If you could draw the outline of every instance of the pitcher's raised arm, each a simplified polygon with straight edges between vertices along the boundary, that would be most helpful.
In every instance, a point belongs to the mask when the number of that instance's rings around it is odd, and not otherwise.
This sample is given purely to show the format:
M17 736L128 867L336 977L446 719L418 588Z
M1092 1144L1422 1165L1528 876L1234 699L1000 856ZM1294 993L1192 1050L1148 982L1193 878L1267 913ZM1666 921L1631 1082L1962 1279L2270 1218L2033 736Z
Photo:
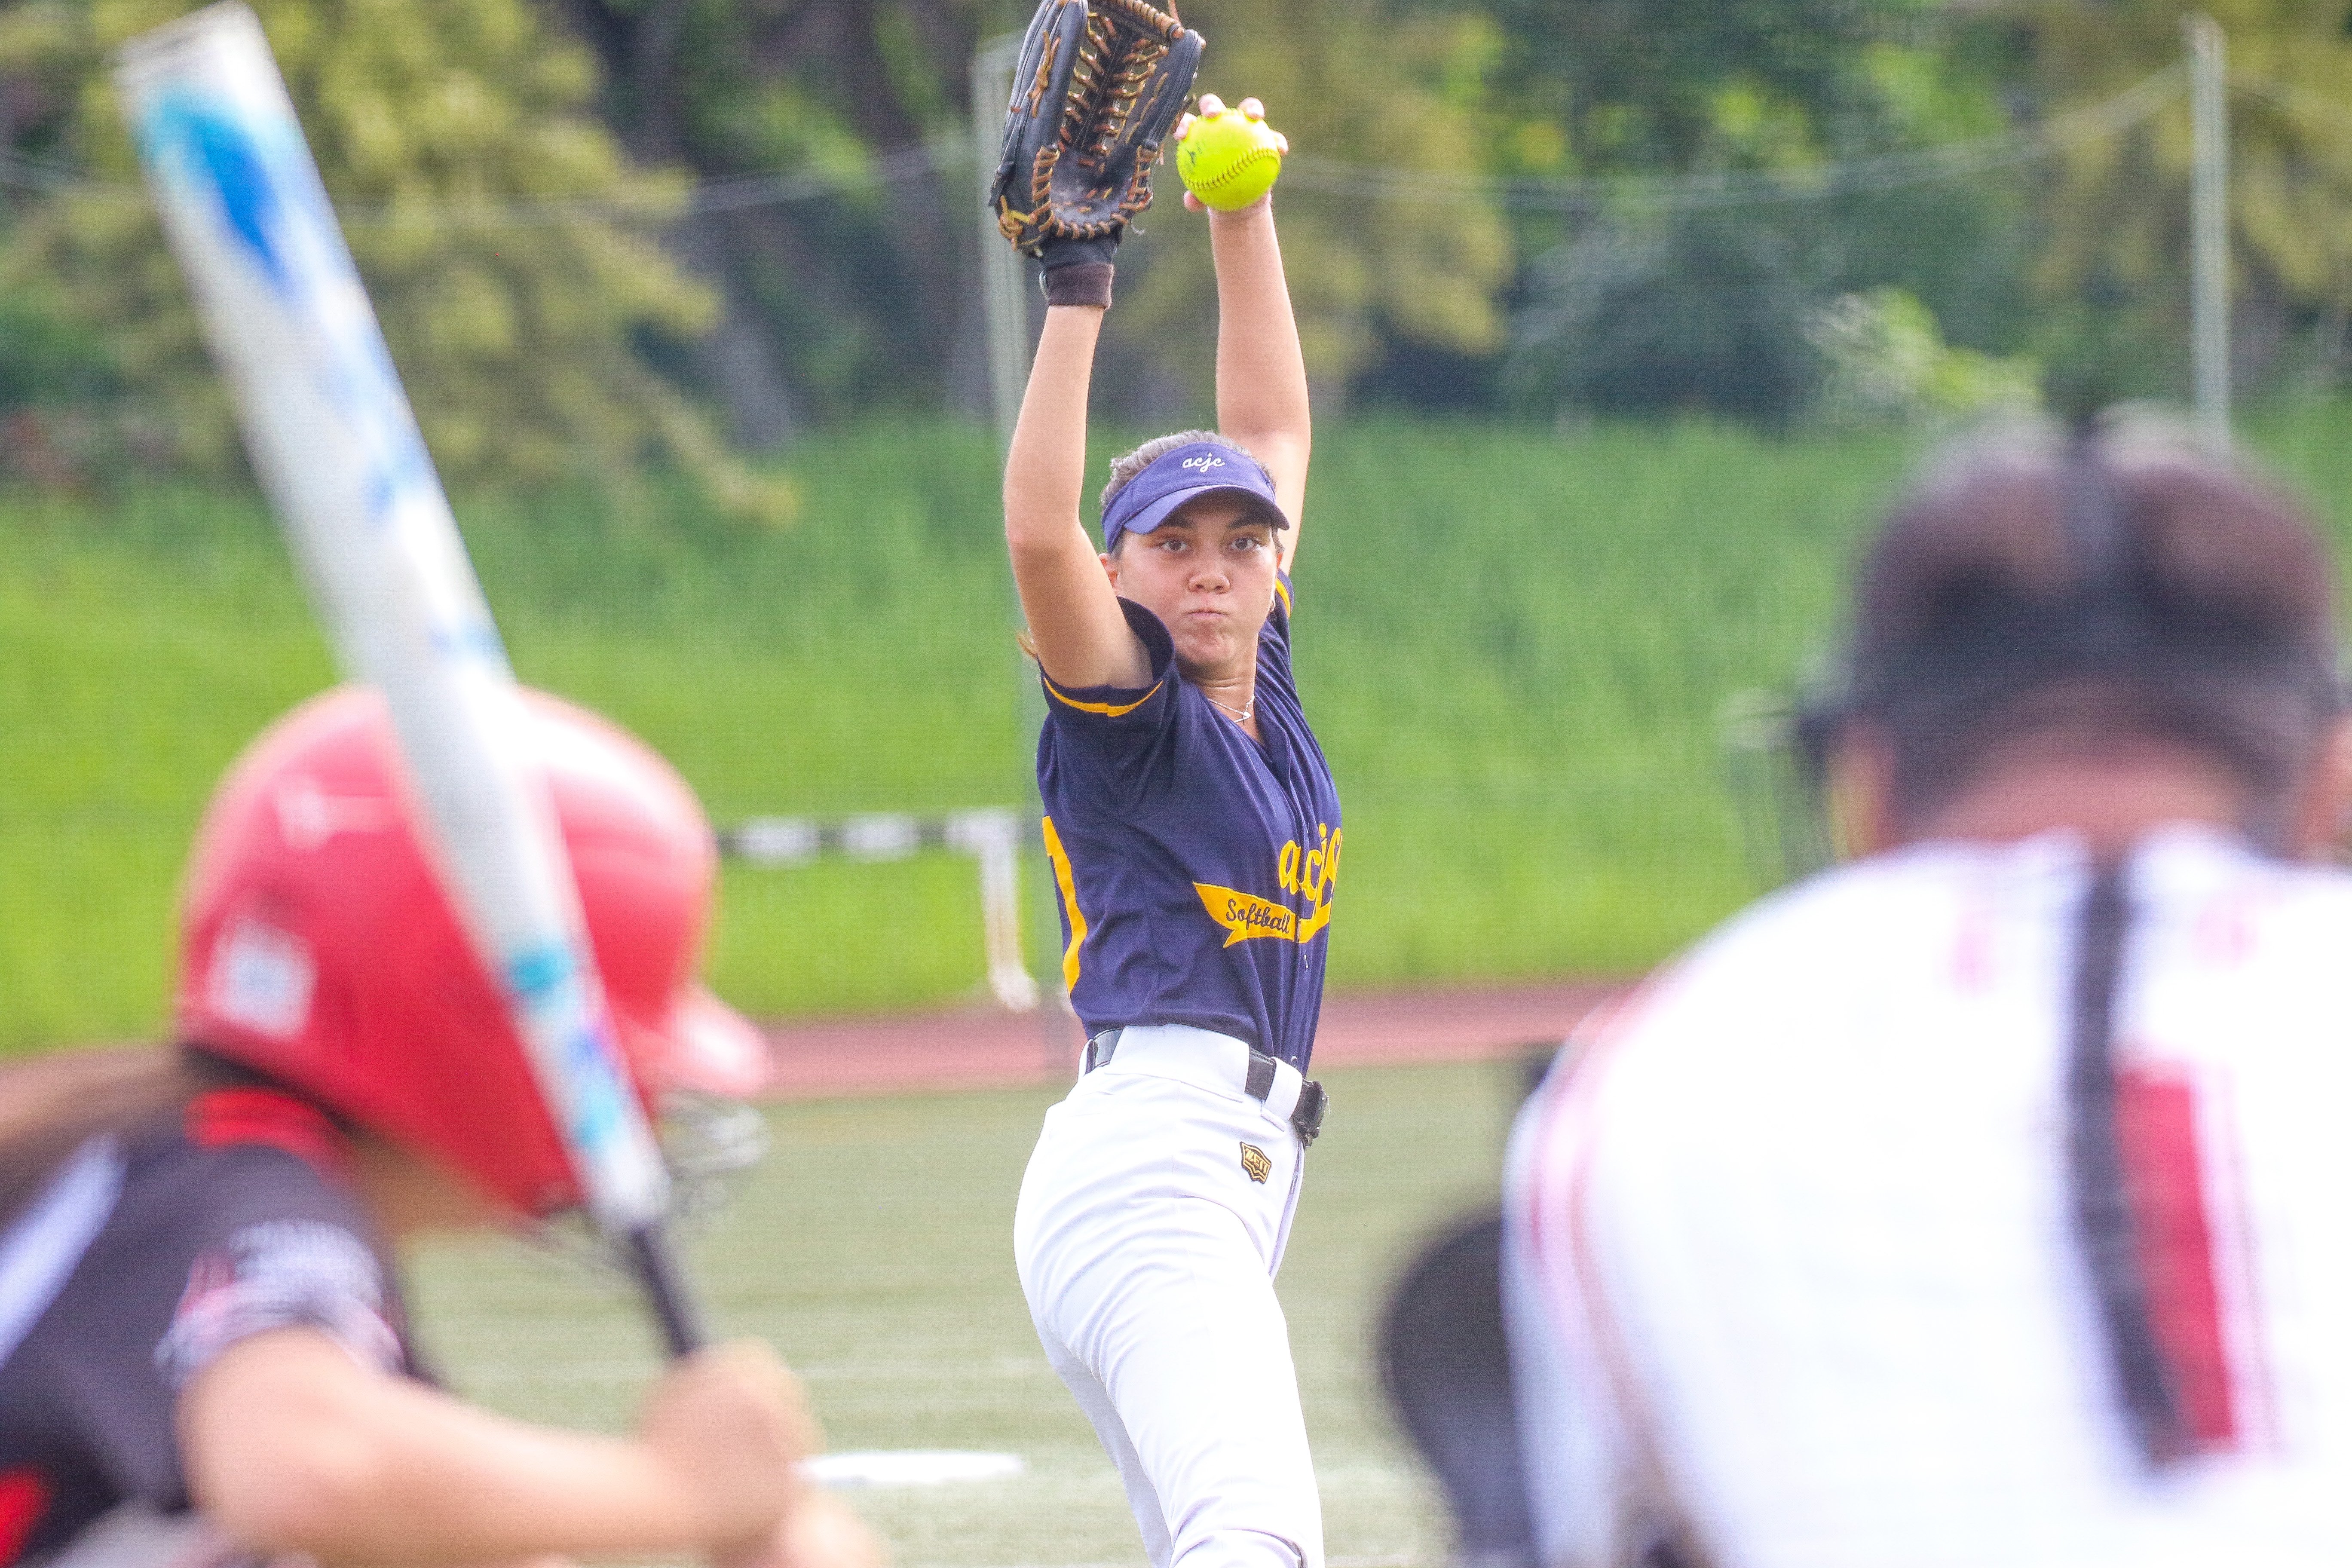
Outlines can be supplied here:
M1009 456L1003 487L1006 534L1014 576L1036 655L1047 676L1064 687L1132 686L1143 684L1149 667L1145 651L1129 626L1078 512L1085 477L1087 406L1094 355L1105 311L1100 306L1055 305L1049 308Z
M1307 374L1274 219L1272 192L1237 211L1203 208L1197 196L1188 196L1187 205L1208 213L1219 292L1220 321L1216 369L1218 429L1257 457L1272 476L1281 507L1293 525L1280 546L1286 570L1297 554L1311 446L1311 425ZM1262 125L1265 113L1258 100L1244 98L1237 110L1246 120ZM1201 100L1202 115L1213 117L1223 107L1213 95ZM1268 131L1271 140L1286 153L1286 139Z

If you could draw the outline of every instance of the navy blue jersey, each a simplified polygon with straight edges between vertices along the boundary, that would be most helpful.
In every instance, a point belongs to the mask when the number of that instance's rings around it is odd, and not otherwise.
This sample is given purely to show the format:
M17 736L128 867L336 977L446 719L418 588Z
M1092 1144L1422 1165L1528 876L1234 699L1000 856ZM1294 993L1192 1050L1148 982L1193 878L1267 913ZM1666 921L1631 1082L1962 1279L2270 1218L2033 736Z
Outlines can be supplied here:
M268 1089L220 1089L196 1097L184 1114L137 1134L95 1136L66 1162L43 1194L0 1229L0 1565L47 1556L127 1502L200 1528L191 1513L175 1418L180 1390L224 1351L250 1335L291 1325L322 1330L368 1364L416 1376L396 1289L382 1260L380 1240L341 1170L349 1156L341 1132L310 1104Z
M1048 712L1036 759L1048 852L1057 881L1066 950L1063 968L1075 1010L1089 1032L1145 1024L1183 1024L1227 1034L1306 1069L1320 1011L1333 891L1342 851L1339 804L1327 762L1304 716L1290 668L1290 587L1286 576L1259 641L1254 709L1262 741L1255 741L1181 675L1170 634L1153 613L1128 600L1120 605L1150 658L1150 682L1142 689L1045 687Z

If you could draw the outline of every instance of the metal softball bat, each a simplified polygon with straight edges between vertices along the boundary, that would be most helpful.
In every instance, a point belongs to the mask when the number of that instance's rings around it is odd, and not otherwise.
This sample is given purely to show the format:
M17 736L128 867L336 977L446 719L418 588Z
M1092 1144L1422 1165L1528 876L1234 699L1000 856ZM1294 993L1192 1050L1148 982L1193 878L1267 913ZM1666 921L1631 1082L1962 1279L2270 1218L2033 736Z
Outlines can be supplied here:
M383 691L443 884L501 991L596 1224L633 1258L675 1352L688 1351L700 1337L664 1238L667 1173L621 1052L544 782L524 742L531 722L436 473L257 17L242 4L220 4L131 40L114 69L164 229L192 289L210 352L233 396L246 444L347 674Z

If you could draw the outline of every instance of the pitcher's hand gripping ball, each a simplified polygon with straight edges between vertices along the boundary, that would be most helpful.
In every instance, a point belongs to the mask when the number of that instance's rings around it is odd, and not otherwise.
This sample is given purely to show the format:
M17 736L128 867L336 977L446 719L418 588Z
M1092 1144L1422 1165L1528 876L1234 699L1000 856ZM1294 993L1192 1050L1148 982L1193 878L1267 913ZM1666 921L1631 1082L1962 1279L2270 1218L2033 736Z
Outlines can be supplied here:
M1150 204L1150 173L1189 97L1204 44L1201 35L1141 0L1045 0L1032 19L1016 68L999 165L989 198L1002 233L1021 253L1047 260L1047 247L1058 242L1096 242L1108 260L1129 220Z
M1265 123L1263 110L1255 99L1244 99L1238 107L1226 108L1214 96L1203 96L1199 116L1188 119L1180 129L1176 163L1183 184L1202 205L1220 211L1235 211L1258 202L1274 185L1287 151L1287 140Z

